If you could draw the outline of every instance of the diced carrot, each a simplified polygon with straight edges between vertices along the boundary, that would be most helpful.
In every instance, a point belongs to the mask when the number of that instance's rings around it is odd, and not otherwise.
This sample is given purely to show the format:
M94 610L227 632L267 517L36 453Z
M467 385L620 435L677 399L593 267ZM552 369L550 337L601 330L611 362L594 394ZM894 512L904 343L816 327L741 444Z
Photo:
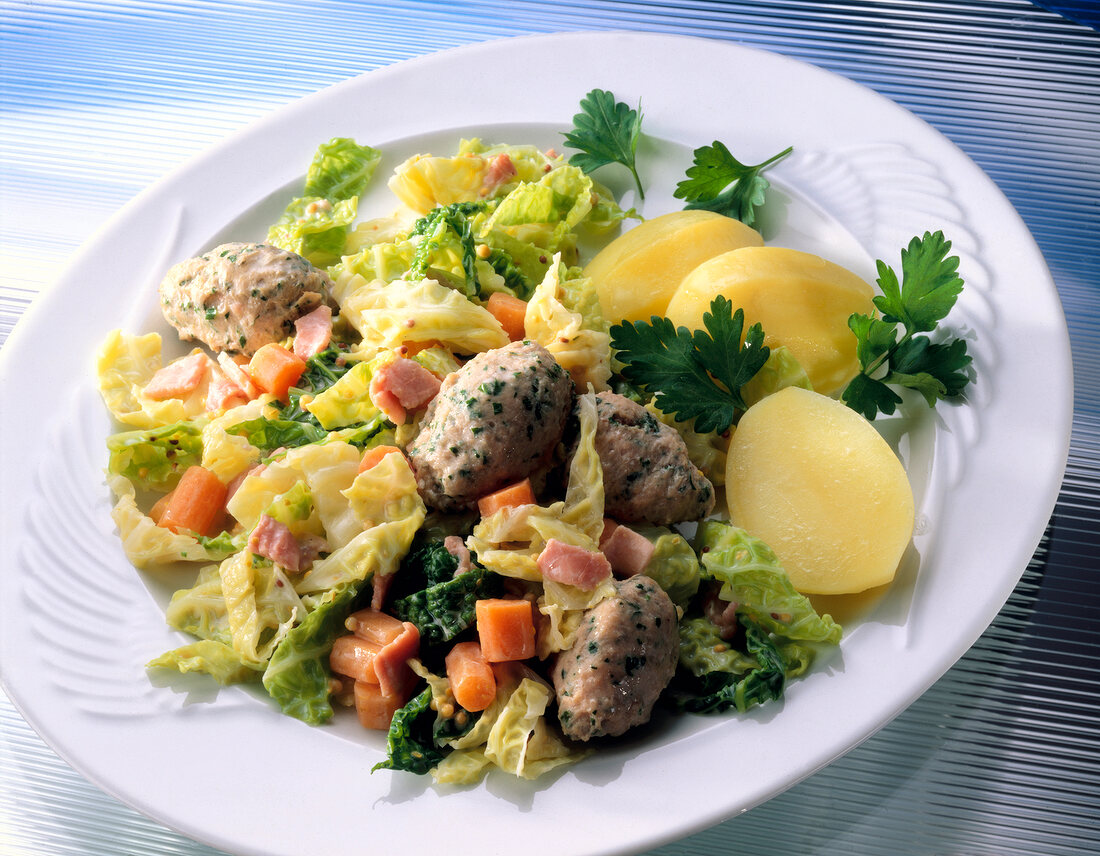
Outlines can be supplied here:
M478 508L482 517L487 517L504 507L513 507L535 503L535 496L529 479L524 479L483 497L478 502Z
M172 496L172 492L170 492L156 501L150 510L149 516L158 526L170 501Z
M396 446L384 445L380 445L368 449L364 451L358 470L361 473L371 468L380 462L387 454L394 453L403 454L402 450Z
M400 632L395 635L377 615L377 610L364 610L355 614L376 613L368 620L356 619L356 630L373 637L368 639L355 633L337 638L330 652L329 665L334 672L362 682L381 685L386 694L399 694L409 691L416 680L416 676L406 662L419 653L419 632L414 624L399 621Z
M411 340L403 341L395 350L398 356L407 357L411 357L423 351L433 347L443 347L438 340L430 339L428 340Z
M524 321L527 308L527 302L519 298L500 292L494 292L487 301L486 308L501 325L511 342L523 339L525 335L525 325Z
M259 348L252 357L248 367L248 373L254 382L261 390L281 398L285 396L287 392L299 379L306 369L306 362L279 344L269 343Z
M465 709L472 712L482 711L492 703L496 693L496 681L492 668L484 656L480 645L474 641L458 642L445 657L446 671L456 702Z
M366 729L388 731L394 714L407 703L407 696L384 692L378 684L356 681L354 685L354 701L360 724Z
M345 620L345 627L360 638L376 644L380 647L393 641L405 631L402 621L390 615L378 610L368 608L356 611Z
M227 488L213 472L197 465L187 468L165 506L158 525L176 532L185 529L204 535L210 534L212 525L220 519L226 502Z
M377 654L382 646L352 634L339 637L335 640L330 651L329 664L333 672L350 677L359 682L378 684L378 680L374 665Z
M489 663L513 660L525 660L535 655L535 632L531 602L527 600L499 599L483 599L475 602L475 613L480 642L484 657Z

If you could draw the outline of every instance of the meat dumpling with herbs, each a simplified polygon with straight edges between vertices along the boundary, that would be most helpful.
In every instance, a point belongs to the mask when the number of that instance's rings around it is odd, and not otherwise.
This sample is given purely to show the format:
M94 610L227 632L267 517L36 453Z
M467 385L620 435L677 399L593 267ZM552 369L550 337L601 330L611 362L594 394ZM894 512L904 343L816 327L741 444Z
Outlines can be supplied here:
M595 446L601 461L605 494L605 514L620 523L645 522L660 525L703 519L714 509L715 488L698 467L691 462L685 442L675 429L659 421L643 407L630 399L612 392L601 392L596 395L598 419Z
M164 277L159 287L162 313L184 340L198 340L214 350L251 355L263 345L281 341L294 334L294 321L325 303L331 304L329 295L332 283L328 275L297 254L271 245L251 243L228 243L173 266Z
M558 716L564 734L574 740L584 741L601 736L616 736L649 720L655 703L675 673L679 654L679 639L676 608L664 590L651 578L640 574L613 583L617 592L583 614L572 648L558 653L552 677L558 704Z
M544 347L526 340L479 354L457 371L447 376L425 414L420 432L407 449L423 500L432 507L450 512L472 506L479 498L509 484L528 477L547 464L562 435L573 401L573 381Z

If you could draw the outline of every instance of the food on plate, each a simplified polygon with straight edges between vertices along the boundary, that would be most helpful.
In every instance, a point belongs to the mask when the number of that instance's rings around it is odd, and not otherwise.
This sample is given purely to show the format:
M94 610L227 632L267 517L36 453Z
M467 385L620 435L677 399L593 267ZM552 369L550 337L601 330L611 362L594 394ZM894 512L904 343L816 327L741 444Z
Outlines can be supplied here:
M422 496L430 507L451 511L474 505L478 500L508 484L524 479L548 465L561 436L573 402L573 381L544 347L527 340L481 353L447 376L425 412L420 432L407 450Z
M813 391L791 387L764 398L743 415L732 438L727 459L726 492L731 522L761 538L775 552L797 591L814 594L841 594L858 592L890 583L912 537L915 502L907 476L897 455L868 421L842 403Z
M883 261L878 262L878 283L881 293L872 300L878 313L855 314L847 321L856 338L860 372L842 391L841 400L871 421L880 413L891 415L903 400L893 386L915 390L923 396L929 407L934 407L938 401L961 398L974 375L965 339L944 334L938 327L950 312L963 288L963 280L958 276L959 257L948 255L952 245L940 231L913 238L901 252L901 277ZM935 341L927 333L940 332Z
M638 403L616 393L602 392L596 395L598 422L594 444L602 464L605 510L609 517L622 522L644 522L660 525L699 520L707 516L714 507L715 497L713 485L691 460L685 440L674 428L663 423Z
M685 276L669 303L665 314L675 324L696 330L714 298L720 294L745 312L746 324L761 323L768 347L785 346L805 371L814 390L830 395L838 391L859 372L855 339L846 325L850 314L871 312L873 288L849 270L812 254L784 248L759 246L736 249L705 261Z
M558 654L552 672L558 708L558 718L565 736L581 742L601 736L617 736L649 720L653 707L675 673L679 650L676 609L668 595L655 581L639 573L614 583L614 593L584 613L573 646Z
M296 253L262 243L228 243L173 266L165 275L159 286L161 308L165 318L179 333L182 340L198 340L216 352L242 353L251 357L261 346L280 341L293 334L295 321L328 301L331 282L327 274Z
M686 326L676 327L670 319L654 317L647 321L623 322L611 328L612 342L623 378L653 398L656 407L681 422L690 422L697 433L725 433L747 406L741 389L772 361L777 373L783 368L764 342L764 334L758 322L744 332L744 313L719 294L702 320L704 329L689 330ZM795 361L787 359L784 375L795 375Z
M179 324L181 339L214 330L207 344L164 365L160 335L110 333L96 363L105 404L124 428L108 439L108 482L117 499L112 512L126 556L144 570L185 561L197 568L193 583L174 594L165 616L182 643L149 662L149 668L205 673L221 683L258 682L283 712L315 726L352 707L365 728L386 730L386 758L374 768L431 774L438 782L473 783L492 768L530 779L583 757L608 737L646 726L658 705L675 712L745 711L776 698L842 635L832 618L818 615L759 531L714 517L715 484L740 497L744 461L770 461L772 436L751 444L756 416L813 381L791 347L765 345L767 331L719 293L688 330L664 318L610 318L577 248L603 240L633 217L588 171L616 161L637 174L632 155L599 160L599 141L636 142L640 114L591 93L576 161L538 147L463 140L454 156L418 155L399 164L387 183L394 196L393 214L357 221L360 200L383 153L345 138L322 144L309 168L303 196L290 201L263 244L226 245L193 263L222 298L228 280L234 311L196 302ZM902 369L913 359L949 372L918 379L927 398L958 393L959 353L921 338L930 318L917 312L893 351L877 332L900 322L887 310L921 299L921 263L895 288L887 281L883 318L826 312L860 342L861 404L889 405L870 376L887 362L892 384L915 385ZM762 201L764 164L745 168L718 144L699 151L684 192L703 207L728 208L745 221ZM292 296L255 283L249 258L303 274ZM651 244L640 231L619 261L623 270L640 270ZM809 497L833 472L818 461L789 493ZM600 126L592 114L602 104L628 124ZM691 214L665 222L715 224L717 215ZM936 238L925 236L935 263L950 266ZM690 225L674 230L682 242L703 235ZM815 425L804 406L798 425L808 433ZM742 226L723 222L717 231L744 236ZM251 299L281 307L270 318ZM902 260L924 257L919 241Z
M687 202L686 208L714 211L736 219L751 227L755 223L757 209L764 205L766 191L771 184L761 174L789 155L794 149L790 146L756 165L745 165L733 156L723 142L715 141L710 145L694 149L692 166L688 168L685 179L678 183L674 196Z
M627 168L633 178L640 199L644 199L644 189L636 165L636 152L641 130L642 113L615 99L614 95L607 90L593 89L580 102L581 112L573 117L573 129L564 135L566 145L579 151L570 158L571 164L589 173L607 164L618 163Z
M683 278L701 263L725 252L747 246L763 246L763 240L758 232L738 220L707 210L686 210L662 215L646 221L625 232L602 249L584 268L584 275L594 281L605 315L609 318L623 320L648 320L652 315L663 316L670 300Z

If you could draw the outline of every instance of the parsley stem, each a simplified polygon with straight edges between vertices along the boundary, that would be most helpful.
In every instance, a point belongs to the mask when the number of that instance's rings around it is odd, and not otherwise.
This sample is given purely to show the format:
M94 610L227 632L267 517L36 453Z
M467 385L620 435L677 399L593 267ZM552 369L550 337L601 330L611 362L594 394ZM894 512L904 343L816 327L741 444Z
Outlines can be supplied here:
M898 349L899 349L912 338L913 333L907 330L901 339L871 362L870 365L863 369L862 374L870 378L885 364L889 363Z
M793 150L793 146L788 146L786 149L775 155L758 165L750 169L761 170L773 164L789 155Z

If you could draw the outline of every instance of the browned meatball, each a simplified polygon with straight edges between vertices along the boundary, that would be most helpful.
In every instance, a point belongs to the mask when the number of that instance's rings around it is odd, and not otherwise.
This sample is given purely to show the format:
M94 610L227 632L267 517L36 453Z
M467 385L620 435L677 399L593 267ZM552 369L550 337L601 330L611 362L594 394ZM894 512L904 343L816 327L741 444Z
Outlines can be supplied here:
M559 720L565 736L584 742L595 737L620 735L630 728L648 722L655 703L675 673L679 649L676 609L666 593L648 576L637 575L615 582L616 595L604 600L585 614L572 647L559 653L552 676L557 698Z
M481 496L529 476L546 463L558 443L572 406L573 386L571 378L544 348L532 342L518 342L479 354L459 370L448 375L426 413L422 429L407 450L425 503L441 510L456 510L471 506Z
M249 356L265 344L280 341L293 334L295 320L329 300L331 281L326 273L295 253L265 244L229 243L175 265L167 272L159 287L162 311L167 321L178 330L182 340L199 340L215 351L239 352Z
M659 525L702 519L714 509L715 497L713 485L690 460L685 442L675 429L661 422L636 402L611 392L602 392L596 395L598 422L595 444L603 469L606 515L620 522L647 522Z

